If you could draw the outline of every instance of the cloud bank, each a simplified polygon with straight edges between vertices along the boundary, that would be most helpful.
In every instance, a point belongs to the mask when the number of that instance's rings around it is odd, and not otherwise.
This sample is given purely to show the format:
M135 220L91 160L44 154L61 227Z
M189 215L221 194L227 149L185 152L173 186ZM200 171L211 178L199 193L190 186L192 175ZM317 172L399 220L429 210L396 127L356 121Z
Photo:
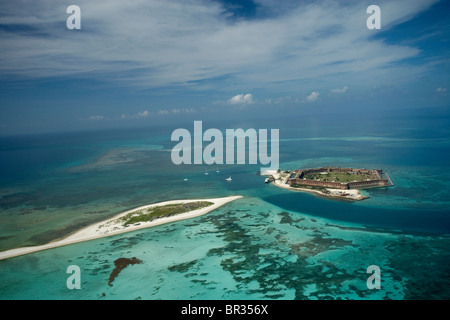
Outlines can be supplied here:
M138 0L131 2L120 0L98 1L78 0L77 4L81 9L81 30L69 30L65 27L68 16L65 3L55 4L55 0L42 0L31 5L27 0L0 2L0 35L2 42L0 53L0 77L16 79L57 78L91 79L139 88L155 88L180 87L198 90L251 87L290 86L294 87L321 78L329 82L331 88L338 86L338 80L344 75L358 85L368 79L389 81L397 83L424 73L424 66L405 64L405 60L417 56L420 50L406 45L386 43L373 37L374 31L366 28L368 1L340 2L334 1L302 2L266 0L255 1L265 14L253 19L230 19L230 14L219 1L207 0ZM431 6L437 0L419 0L401 1L385 0L378 3L382 10L382 31L407 20ZM231 104L251 103L253 96L239 95L229 99Z

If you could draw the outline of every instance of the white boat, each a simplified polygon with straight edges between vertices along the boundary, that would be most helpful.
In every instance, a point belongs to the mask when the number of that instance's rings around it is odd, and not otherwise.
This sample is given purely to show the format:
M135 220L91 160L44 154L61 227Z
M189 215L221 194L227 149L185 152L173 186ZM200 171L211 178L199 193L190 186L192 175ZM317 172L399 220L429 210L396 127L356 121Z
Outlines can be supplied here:
M206 175L209 175L209 173L207 172L203 173Z
M229 178L225 179L227 181L232 181L231 175Z
M187 177L186 179L185 177L184 181L188 181Z
M268 178L266 178L265 181L266 184L270 182L270 179Z

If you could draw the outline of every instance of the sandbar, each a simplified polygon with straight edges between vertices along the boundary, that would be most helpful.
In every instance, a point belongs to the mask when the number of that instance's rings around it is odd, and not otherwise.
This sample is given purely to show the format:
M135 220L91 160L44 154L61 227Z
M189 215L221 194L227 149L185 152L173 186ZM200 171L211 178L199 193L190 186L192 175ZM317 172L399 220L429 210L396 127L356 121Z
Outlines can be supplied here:
M73 244L92 240L111 236L150 227L181 220L192 218L203 215L229 202L243 197L239 195L219 198L207 199L172 200L143 206L123 212L109 219L88 226L62 239L54 241L44 245L24 247L7 250L0 253L0 260L6 259L35 252ZM183 203L196 202L199 201L206 201L214 203L207 207L178 214L168 217L159 218L155 220L147 222L142 222L132 225L124 226L115 220L132 212L144 209L178 203Z

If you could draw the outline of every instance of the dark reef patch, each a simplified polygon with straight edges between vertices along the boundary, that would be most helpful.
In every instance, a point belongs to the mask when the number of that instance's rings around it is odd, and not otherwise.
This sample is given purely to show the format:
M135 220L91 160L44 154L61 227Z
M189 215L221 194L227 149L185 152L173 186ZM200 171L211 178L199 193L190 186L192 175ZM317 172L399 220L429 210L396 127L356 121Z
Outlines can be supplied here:
M385 247L388 251L392 253L392 257L389 262L393 279L399 282L403 282L402 287L405 287L405 299L412 300L450 299L450 259L450 238L446 236L440 237L419 237L403 236L394 241L388 242Z
M315 263L311 263L308 259L322 253L332 250L341 250L345 247L356 247L352 241L331 237L326 233L314 232L314 236L308 241L296 243L275 227L266 227L265 231L261 233L262 238L252 236L255 223L245 224L236 222L236 214L229 212L228 214L212 221L226 243L223 247L210 249L207 255L223 257L220 264L222 269L230 273L238 284L238 289L243 290L250 294L258 294L267 299L284 299L289 291L293 289L295 293L294 299L309 299L314 296L324 299L332 299L340 294L345 282L353 280L356 275L347 273L344 269L325 259L320 259ZM280 218L280 224L289 224L295 227L299 227L299 223L305 219L297 219L287 212L282 212L278 214ZM308 293L307 287L314 285L314 292ZM267 250L268 253L261 253L262 251ZM289 258L295 256L295 259Z
M128 266L129 265L140 264L143 262L135 257L131 258L118 258L118 259L114 261L115 267L113 271L111 272L108 283L109 286L112 286L112 283L114 280L122 270Z
M294 221L288 212L285 211L278 214L281 217L280 222L282 224L292 224Z
M189 271L197 262L197 260L193 260L188 262L170 266L168 268L169 271L174 272L178 272L183 273Z

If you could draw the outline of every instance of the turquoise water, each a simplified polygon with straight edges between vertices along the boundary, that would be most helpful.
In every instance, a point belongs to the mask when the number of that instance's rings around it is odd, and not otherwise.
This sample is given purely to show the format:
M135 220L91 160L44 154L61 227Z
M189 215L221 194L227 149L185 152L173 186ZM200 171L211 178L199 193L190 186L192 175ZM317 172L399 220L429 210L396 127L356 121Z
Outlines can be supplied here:
M19 246L42 244L61 237L81 227L107 218L122 211L145 204L174 199L218 197L239 194L245 196L204 216L125 234L45 251L0 261L0 299L446 299L450 298L449 261L450 234L448 157L450 142L447 126L438 119L419 120L402 118L402 125L378 127L372 118L348 131L332 125L318 132L311 121L300 127L287 124L280 128L280 167L290 169L328 165L377 168L387 171L394 182L394 187L363 191L371 197L365 201L350 203L322 199L311 194L287 191L264 183L264 178L256 174L260 166L250 165L172 165L169 152L175 143L170 141L171 128L161 128L1 138L0 150L0 251ZM108 282L115 260L122 257L141 259L142 263L129 266L120 272L110 287ZM381 271L381 289L368 290L366 283L368 265L378 265ZM66 268L77 264L81 271L81 290L68 290ZM253 128L276 128L275 123L254 123ZM203 127L227 128L227 124L204 123ZM192 129L192 122L179 126Z

